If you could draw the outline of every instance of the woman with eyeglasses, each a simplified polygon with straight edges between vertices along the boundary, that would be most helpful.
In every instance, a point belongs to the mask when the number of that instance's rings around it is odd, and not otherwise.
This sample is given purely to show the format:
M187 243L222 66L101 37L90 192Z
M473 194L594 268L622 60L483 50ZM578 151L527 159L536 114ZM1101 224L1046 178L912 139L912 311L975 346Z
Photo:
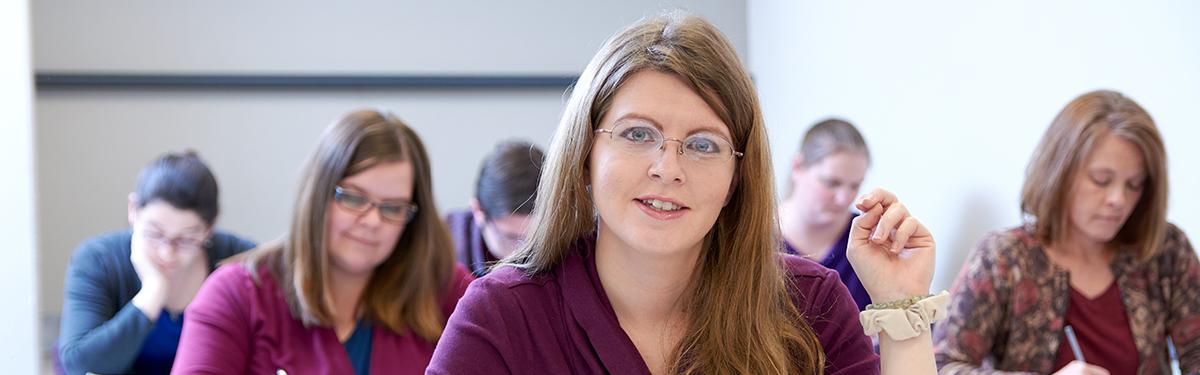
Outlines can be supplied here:
M506 141L500 143L485 157L476 180L475 195L470 201L468 209L449 213L446 220L455 243L456 255L459 261L470 269L475 276L485 275L491 265L511 254L524 240L529 223L529 215L532 211L544 155L543 151L531 143L522 141Z
M231 234L212 229L218 214L218 186L215 178L203 161L193 152L163 154L140 171L135 191L128 197L128 218L131 228L85 240L75 252L67 269L58 348L59 363L67 374L112 373L165 374L170 372L183 323L183 311L192 301L205 279L221 260L251 248L255 244Z
M451 238L435 207L428 158L424 147L416 133L393 115L372 110L350 112L326 130L304 171L289 231L281 239L229 261L212 275L189 308L179 356L174 371L178 373L244 374L323 373L350 374L422 374L448 318L472 277L462 266L455 266Z
M679 11L641 20L608 40L583 72L573 90L546 159L533 214L532 231L522 247L470 287L450 321L430 365L429 374L598 374L879 374L881 364L861 324L857 306L834 272L808 260L781 253L766 131L751 80L725 37L709 22ZM916 314L910 321L901 307L925 314L942 299L926 299L933 269L934 241L928 231L889 193L878 189L861 198L856 206L864 212L851 230L850 257L874 299L888 303L866 317L871 327L882 321L886 329L881 341L884 374L935 372L928 322L937 316Z

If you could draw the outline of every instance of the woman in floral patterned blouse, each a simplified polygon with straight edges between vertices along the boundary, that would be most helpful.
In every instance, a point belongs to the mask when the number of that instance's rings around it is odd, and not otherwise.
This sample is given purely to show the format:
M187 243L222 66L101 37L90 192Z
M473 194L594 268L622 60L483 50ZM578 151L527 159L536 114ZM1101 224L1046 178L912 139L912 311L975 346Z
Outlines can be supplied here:
M1167 165L1162 139L1150 116L1136 103L1116 91L1095 91L1076 98L1064 108L1044 135L1028 168L1020 206L1030 220L1023 226L988 234L969 258L955 282L948 320L935 329L935 348L940 374L1004 373L1113 374L1157 374L1169 371L1168 337L1174 343L1179 364L1185 374L1200 373L1200 263L1184 232L1166 221L1167 193ZM1072 327L1083 355L1077 359L1066 338L1065 327Z

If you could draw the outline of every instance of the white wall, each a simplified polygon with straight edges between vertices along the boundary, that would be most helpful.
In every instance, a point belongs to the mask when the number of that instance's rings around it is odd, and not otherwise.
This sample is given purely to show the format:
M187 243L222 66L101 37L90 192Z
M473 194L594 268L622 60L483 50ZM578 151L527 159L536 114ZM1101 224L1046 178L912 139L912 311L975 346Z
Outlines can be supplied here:
M150 0L123 0L118 3L47 0L34 3L35 59L38 71L241 72L268 73L513 74L577 73L608 35L641 16L666 7L686 7L710 18L727 32L741 52L745 52L745 0L624 0L595 2L521 0L505 1L480 1L464 0L430 1L360 0L333 3L313 0L210 1L175 3Z
M750 0L747 6L751 70L758 82L775 156L776 175L782 185L790 155L796 151L802 131L818 119L833 115L847 118L863 129L875 160L865 186L881 186L894 190L937 236L940 250L934 288L949 288L966 255L986 231L1020 224L1019 195L1026 164L1044 130L1062 107L1077 95L1099 88L1118 89L1139 102L1155 119L1165 139L1168 154L1171 197L1168 218L1196 239L1200 234L1200 185L1200 175L1193 164L1200 160L1200 149L1190 144L1200 136L1196 89L1200 84L1200 3L1193 1L1076 1L1054 2L1029 1L977 2L935 1L843 1L839 2Z
M0 51L5 57L0 64L0 112L0 166L0 170L4 171L6 182L0 186L0 236L6 241L5 271L0 273L0 294L6 303L0 317L4 323L0 329L0 362L8 373L36 374L39 368L37 345L30 345L37 342L37 266L34 176L34 151L29 10L27 0L0 2Z
M546 145L557 122L565 96L561 89L418 90L177 89L53 90L37 92L37 143L41 254L41 311L55 316L61 307L63 273L74 246L88 236L126 227L123 205L140 168L163 151L194 148L209 162L221 185L222 214L217 225L265 242L285 230L300 166L314 146L321 130L339 115L361 106L389 108L419 131L431 154L439 210L465 207L480 160L497 140L515 136ZM91 72L254 74L526 74L577 75L604 39L623 26L664 7L683 6L718 23L740 49L745 52L745 1L622 1L598 3L521 1L507 2L442 1L436 2L357 1L330 8L328 3L267 1L246 2L218 1L190 4L164 4L153 1L125 1L121 4L48 1L33 4L35 66L42 72L86 71Z

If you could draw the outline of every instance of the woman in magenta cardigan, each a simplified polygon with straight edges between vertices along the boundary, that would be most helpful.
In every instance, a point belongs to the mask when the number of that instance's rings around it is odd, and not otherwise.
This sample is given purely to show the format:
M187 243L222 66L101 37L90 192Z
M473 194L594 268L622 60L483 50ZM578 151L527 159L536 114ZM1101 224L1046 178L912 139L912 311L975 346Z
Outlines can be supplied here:
M233 260L213 273L189 308L173 373L231 374L324 373L352 374L422 374L447 320L472 277L464 268L455 265L451 238L434 205L428 158L419 137L407 126L391 115L367 109L350 113L327 129L306 169L289 233L276 243L265 245Z
M710 23L682 12L642 20L614 36L602 47L576 83L547 156L533 214L533 228L524 246L471 286L448 324L428 371L432 374L658 374L673 373L696 374L879 374L881 363L863 330L856 305L833 271L799 257L781 254L766 131L751 80L727 40ZM877 189L857 202L861 215L850 234L850 256L872 298L878 301L919 301L927 294L933 272L934 238L890 193ZM928 321L906 321L908 332L888 330L880 342L884 374L935 372ZM904 317L904 310L889 309L892 317ZM897 256L906 247L912 256Z

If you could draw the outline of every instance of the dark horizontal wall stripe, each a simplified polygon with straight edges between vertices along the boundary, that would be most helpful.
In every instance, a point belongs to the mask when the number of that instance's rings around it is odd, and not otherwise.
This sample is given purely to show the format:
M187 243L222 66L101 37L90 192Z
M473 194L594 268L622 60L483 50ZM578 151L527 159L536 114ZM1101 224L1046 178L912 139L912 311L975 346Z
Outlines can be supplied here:
M181 75L173 74L161 75L81 74L37 73L35 79L37 89L129 87L196 88L351 88L410 89L494 89L527 88L562 89L567 88L575 82L576 76L537 75L525 76L365 76L259 75Z

